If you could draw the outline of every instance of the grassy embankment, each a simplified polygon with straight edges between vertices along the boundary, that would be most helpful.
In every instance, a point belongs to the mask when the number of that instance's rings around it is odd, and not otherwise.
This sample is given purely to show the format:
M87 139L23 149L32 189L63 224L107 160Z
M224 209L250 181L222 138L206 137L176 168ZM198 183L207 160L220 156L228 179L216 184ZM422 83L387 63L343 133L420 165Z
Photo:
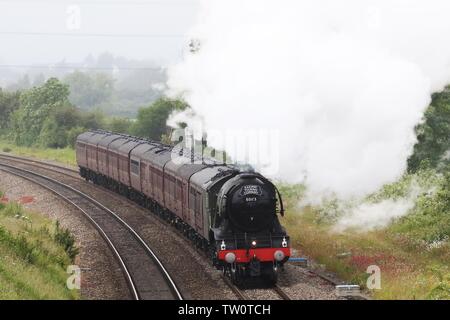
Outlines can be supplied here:
M66 272L67 266L72 264L77 253L73 238L67 230L63 230L56 224L39 214L26 211L17 203L1 201L0 206L0 300L11 299L79 299L79 292L75 290L69 290L66 286L66 282L69 275ZM3 198L1 192L0 198Z
M66 165L76 166L75 150L71 148L57 149L48 148L28 147L20 147L3 139L0 139L0 152L7 152L16 155L29 157L44 160L56 161Z
M398 182L385 187L379 192L366 200L374 202L389 198L394 199L405 196L412 181L424 187L435 186L434 191L419 195L415 202L415 206L406 217L401 218L384 228L366 232L356 230L338 233L332 230L337 217L332 204L326 208L297 208L305 189L301 186L281 186L280 190L284 196L287 208L287 213L284 222L292 239L293 247L298 249L300 253L312 257L317 263L322 264L329 270L336 272L341 278L364 287L369 274L365 273L369 265L378 265L381 269L381 289L372 291L373 297L377 299L450 299L450 175L444 176L438 175L432 171L425 171L415 175L407 175Z

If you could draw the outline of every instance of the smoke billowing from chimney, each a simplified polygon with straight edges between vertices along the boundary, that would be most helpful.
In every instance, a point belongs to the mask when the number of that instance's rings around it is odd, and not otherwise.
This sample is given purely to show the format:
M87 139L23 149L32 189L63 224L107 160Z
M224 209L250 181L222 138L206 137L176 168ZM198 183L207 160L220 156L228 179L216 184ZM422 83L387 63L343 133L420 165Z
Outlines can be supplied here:
M168 84L171 92L182 93L197 115L203 119L206 131L253 128L279 130L281 139L279 147L280 163L277 178L292 182L306 183L312 200L331 193L342 199L361 196L375 191L384 184L395 181L405 171L407 159L416 141L414 130L430 101L430 95L450 82L450 2L446 0L350 0L344 1L322 0L307 1L301 0L233 0L221 1L205 0L197 25L191 32L191 38L200 40L200 47L195 53L187 52L183 62L170 69Z

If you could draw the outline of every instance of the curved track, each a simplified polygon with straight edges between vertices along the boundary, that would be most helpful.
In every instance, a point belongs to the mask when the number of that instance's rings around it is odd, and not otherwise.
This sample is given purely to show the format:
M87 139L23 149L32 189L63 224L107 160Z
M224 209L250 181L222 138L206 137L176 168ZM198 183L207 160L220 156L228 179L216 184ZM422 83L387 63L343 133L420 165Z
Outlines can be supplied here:
M34 167L43 169L48 170L74 178L81 179L77 170L76 170L59 165L47 162L23 157L15 156L7 154L0 153L0 159L4 159L10 161L12 160L22 164L29 165ZM223 279L225 283L231 290L239 300L253 300L244 292L246 291L240 289L230 281L230 279L224 276ZM283 300L290 300L289 296L279 287L277 286L269 290L273 290L276 296L280 297ZM204 254L204 252L197 251L201 254ZM164 223L163 219L160 221ZM106 191L110 192L109 190Z
M30 165L34 167L52 171L59 174L62 174L69 177L84 180L79 175L77 170L56 164L38 160L2 153L0 153L0 158L8 161L12 160L26 165ZM223 277L225 283L231 290L239 300L252 300L245 292L245 290L241 290L230 281L227 277ZM291 297L278 285L268 290L272 290L276 296L283 300L291 300ZM322 273L312 269L309 269L309 271L330 283L334 285L340 284ZM103 190L111 194L111 196L117 196L116 194L107 189ZM371 299L364 295L361 295L360 299ZM165 221L156 216L163 224ZM121 200L131 201L125 198L124 198ZM197 250L200 254L204 254L204 253Z
M53 179L34 172L13 166L8 164L0 163L0 169L13 175L21 177L39 185L51 191L81 211L98 230L109 246L117 259L127 282L133 299L140 300L155 300L159 299L166 300L182 300L183 298L177 286L159 259L135 231L115 213L94 199L70 186ZM63 167L44 163L47 166L62 168Z
M4 159L8 161L14 161L20 163L31 165L35 167L50 170L72 177L82 179L79 175L79 171L68 167L34 159L17 156L6 154L0 152L0 159Z

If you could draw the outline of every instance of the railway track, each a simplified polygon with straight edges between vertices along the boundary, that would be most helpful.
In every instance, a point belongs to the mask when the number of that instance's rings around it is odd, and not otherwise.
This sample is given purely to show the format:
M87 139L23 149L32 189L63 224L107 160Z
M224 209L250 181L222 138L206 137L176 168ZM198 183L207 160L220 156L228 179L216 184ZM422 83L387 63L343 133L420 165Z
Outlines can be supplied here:
M35 167L43 169L49 169L55 172L68 176L81 179L79 175L79 171L74 169L51 163L43 161L36 160L28 158L0 153L0 159L4 159L10 161L15 161L16 163L20 163L29 165L33 165Z
M82 180L77 170L65 167L60 165L38 160L1 153L0 154L0 160L2 159L10 161L14 161L25 165L29 165L38 168L51 171L55 173L62 174L71 178ZM246 292L240 289L231 282L227 277L222 277L225 283L239 300L252 300ZM291 300L291 297L278 285L267 290L273 291L276 296L283 300ZM309 268L309 272L334 285L341 284L322 273ZM118 195L107 189L100 187L103 191L108 193L114 197L118 197ZM134 205L135 203L126 198L120 197L122 201L128 202ZM167 223L156 215L154 217L164 224ZM360 299L369 299L367 296L361 295ZM202 251L196 250L200 254L205 254ZM173 230L178 233L181 234L178 230Z
M275 285L273 289L281 298L283 300L292 300L291 298L282 288L277 285Z
M244 292L231 282L231 281L228 277L224 276L223 275L223 279L226 284L233 292L239 300L251 300L245 292Z
M82 180L79 175L78 171L76 170L59 165L43 161L36 160L28 158L4 154L0 153L0 160L3 159L10 161L14 161L21 164L30 165L34 167L52 171L53 172ZM223 279L225 283L231 290L236 296L240 300L252 300L244 291L240 289L230 281L230 279L224 276ZM279 287L277 286L271 289L274 292L276 296L283 300L291 300L290 297ZM102 188L113 196L118 196L109 190ZM166 222L156 216L162 223ZM197 250L200 254L204 254L204 253ZM129 201L131 200L123 198L124 200ZM0 167L1 169L1 162Z
M225 282L230 288L240 301L241 300L253 300L247 293L246 291L239 288L238 286L234 285L228 277L224 276L224 278L223 278ZM275 297L276 296L281 300L292 300L290 296L289 296L280 286L276 285L274 287L266 289L273 292Z
M183 300L182 294L162 263L155 254L135 231L122 219L114 212L86 194L70 186L51 178L31 171L8 164L0 163L0 170L4 171L37 184L56 194L84 214L99 232L106 242L119 263L133 299L140 300L155 300L159 299L170 300ZM64 168L60 166L44 163L46 166ZM20 159L14 161L26 161ZM34 162L30 160L27 164Z

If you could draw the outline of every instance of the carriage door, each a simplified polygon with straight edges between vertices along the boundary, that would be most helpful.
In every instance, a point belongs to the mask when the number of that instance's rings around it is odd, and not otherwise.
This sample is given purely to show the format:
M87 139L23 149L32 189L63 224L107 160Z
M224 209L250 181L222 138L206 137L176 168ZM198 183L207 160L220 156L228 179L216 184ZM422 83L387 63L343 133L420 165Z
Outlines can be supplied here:
M202 195L200 192L196 192L195 201L195 223L196 231L200 233L203 233L203 223L202 204Z
M188 191L188 186L187 182L183 180L182 183L182 204L181 202L182 210L182 219L187 222L188 220L189 213L188 212L189 208L188 203L189 196Z

